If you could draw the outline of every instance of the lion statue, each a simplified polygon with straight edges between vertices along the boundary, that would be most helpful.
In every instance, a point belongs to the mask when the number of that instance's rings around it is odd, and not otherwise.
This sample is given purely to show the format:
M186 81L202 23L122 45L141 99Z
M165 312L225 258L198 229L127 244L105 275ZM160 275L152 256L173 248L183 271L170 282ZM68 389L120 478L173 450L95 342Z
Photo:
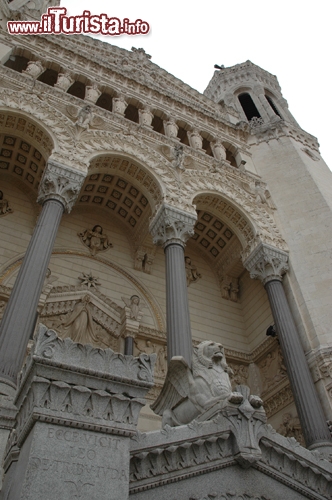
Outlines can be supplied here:
M194 348L192 366L191 370L182 356L174 356L170 362L165 382L159 397L151 406L152 410L163 418L162 425L177 426L187 424L202 415L219 402L239 404L243 401L243 395L232 391L229 375L231 371L226 362L224 349L221 344L211 341L204 341Z

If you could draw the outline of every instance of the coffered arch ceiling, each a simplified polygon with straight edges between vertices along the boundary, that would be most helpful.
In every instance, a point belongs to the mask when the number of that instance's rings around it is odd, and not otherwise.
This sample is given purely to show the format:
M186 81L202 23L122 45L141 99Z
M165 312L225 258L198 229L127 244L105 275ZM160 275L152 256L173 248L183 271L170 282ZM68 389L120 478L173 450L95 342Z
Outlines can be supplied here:
M189 243L189 249L194 248L208 260L213 269L217 269L223 274L228 273L235 277L240 276L244 269L241 257L241 253L248 243L254 237L254 229L248 218L238 209L231 203L223 197L212 194L200 194L193 200L197 210L197 220L194 230L194 234Z
M148 222L157 204L162 198L161 189L157 181L151 173L141 165L126 157L115 155L102 155L92 160L83 186L77 201L77 206L82 207L100 208L106 210L125 225L132 233L136 240L142 241L149 236L148 229Z
M54 145L50 135L38 124L24 116L6 111L0 111L0 174L9 175L14 179L33 191L37 194L39 183L45 168L47 160L50 155Z

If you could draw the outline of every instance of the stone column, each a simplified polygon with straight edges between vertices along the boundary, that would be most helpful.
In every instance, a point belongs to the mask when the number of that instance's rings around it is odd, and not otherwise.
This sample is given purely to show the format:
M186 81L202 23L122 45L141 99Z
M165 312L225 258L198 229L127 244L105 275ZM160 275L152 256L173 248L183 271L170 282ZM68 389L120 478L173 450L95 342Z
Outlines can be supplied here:
M38 202L42 203L43 207L18 274L0 326L0 381L15 388L17 377L22 365L26 351L26 347L34 329L37 316L37 308L58 228L64 211L70 211L76 199L85 176L82 172L77 172L53 161L49 161L39 188Z
M166 301L167 335L168 363L173 356L183 356L190 367L191 365L192 349L192 342L188 298L184 254L185 241L194 234L193 228L197 218L196 214L189 213L170 206L166 204L162 204L150 226L150 231L153 237L154 243L163 246L165 254L166 268Z
M332 441L320 401L313 382L300 340L299 336L282 284L282 276L288 269L288 257L287 253L265 244L260 244L246 260L244 264L249 271L252 278L260 278L267 292L280 344L298 413L307 447L313 449L324 447L329 447L328 452L332 452Z

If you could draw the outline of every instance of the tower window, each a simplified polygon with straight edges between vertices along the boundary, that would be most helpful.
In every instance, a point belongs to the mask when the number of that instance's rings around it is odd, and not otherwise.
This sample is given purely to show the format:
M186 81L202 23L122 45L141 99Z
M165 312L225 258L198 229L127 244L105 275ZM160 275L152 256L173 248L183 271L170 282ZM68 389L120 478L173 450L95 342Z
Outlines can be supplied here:
M251 97L248 93L243 93L238 96L239 101L246 116L249 122L253 117L261 118L261 116L259 112L256 107L256 106Z
M282 118L278 110L274 104L273 100L267 95L265 95L265 97L268 102L275 113L276 114L281 118Z

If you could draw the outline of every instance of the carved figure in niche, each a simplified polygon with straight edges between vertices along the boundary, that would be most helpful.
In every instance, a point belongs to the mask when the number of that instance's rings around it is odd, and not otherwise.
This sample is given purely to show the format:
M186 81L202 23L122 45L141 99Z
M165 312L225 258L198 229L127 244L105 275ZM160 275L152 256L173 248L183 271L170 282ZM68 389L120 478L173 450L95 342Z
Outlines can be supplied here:
M80 301L76 303L66 322L62 326L62 338L71 338L74 342L82 344L98 344L98 339L95 333L91 310L90 301L91 300L89 295L85 295Z
M190 258L191 257L185 256L185 266L186 274L187 286L189 286L192 282L196 282L200 277L201 279L201 274L197 271L197 267L193 264Z
M139 316L142 310L140 306L140 299L141 298L136 295L132 295L129 299L125 297L121 297L123 301L130 310L130 319L135 319L133 320L139 321Z
M4 199L4 196L2 191L0 191L0 216L5 215L9 213L11 213L14 211L9 207L9 203L8 200Z
M97 252L103 251L114 246L109 242L107 235L103 234L103 228L99 225L95 225L91 230L87 229L84 231L78 234L83 244L87 246L90 249L91 255L95 256Z
M243 400L243 395L237 392L232 392L229 376L229 370L225 357L223 345L210 341L204 341L194 348L192 364L192 369L189 368L184 358L177 356L172 358L163 388L158 398L151 407L155 413L163 416L163 426L167 425L174 426L187 424L217 404L221 407L229 403L240 404ZM251 405L258 408L262 405L261 399L256 396L250 396Z
M298 417L293 417L292 413L288 412L283 414L282 419L282 424L278 427L277 432L282 435L286 437L294 437L303 447L305 444L300 422Z

